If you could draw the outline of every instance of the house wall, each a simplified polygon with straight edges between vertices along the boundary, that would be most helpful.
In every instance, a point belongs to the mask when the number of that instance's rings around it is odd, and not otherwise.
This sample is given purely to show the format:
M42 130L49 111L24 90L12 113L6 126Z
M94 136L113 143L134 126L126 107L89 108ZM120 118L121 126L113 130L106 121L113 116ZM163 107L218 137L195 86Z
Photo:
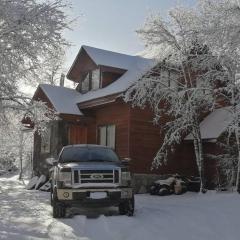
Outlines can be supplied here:
M149 109L130 108L130 150L131 166L132 170L136 173L153 173L151 170L151 165L154 157L156 153L161 145L162 141L162 137L160 133L160 129L158 126L154 126L152 122L153 116Z
M136 173L161 174L172 174L177 173L187 175L192 175L196 173L196 165L193 156L194 156L193 147L191 144L181 144L177 146L173 155L168 157L169 159L166 165L161 166L157 169L151 170L153 160L159 149L160 148L164 138L164 133L160 131L159 125L154 125L152 121L153 121L153 115L150 109L131 108L130 119L130 155L133 160L132 163L132 168Z
M104 105L104 107L95 108L94 111L91 111L95 118L95 123L90 123L88 126L88 139L87 143L97 144L98 142L98 127L103 125L107 125L114 124L116 127L116 141L115 143L116 149L115 149L118 154L121 158L129 157L129 141L128 143L129 135L129 107L127 104L119 103L112 103Z

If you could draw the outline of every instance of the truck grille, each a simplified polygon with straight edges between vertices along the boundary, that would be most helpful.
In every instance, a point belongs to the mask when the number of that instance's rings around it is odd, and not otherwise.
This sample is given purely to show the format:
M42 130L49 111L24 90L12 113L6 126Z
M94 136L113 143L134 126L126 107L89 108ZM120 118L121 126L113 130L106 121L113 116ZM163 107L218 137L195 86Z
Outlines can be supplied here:
M73 173L73 184L93 183L119 183L119 170L115 170L117 169L113 170L74 170Z

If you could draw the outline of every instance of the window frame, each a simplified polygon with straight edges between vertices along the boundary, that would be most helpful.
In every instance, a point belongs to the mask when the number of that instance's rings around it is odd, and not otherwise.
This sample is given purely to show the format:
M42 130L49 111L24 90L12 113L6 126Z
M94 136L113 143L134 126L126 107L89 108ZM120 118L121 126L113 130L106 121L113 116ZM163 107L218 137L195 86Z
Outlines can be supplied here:
M100 89L101 87L102 82L101 80L102 76L101 69L100 67L92 70L86 71L86 75L84 79L81 80L80 85L81 87L79 88L81 92L82 93L86 93L90 91L94 91ZM98 71L98 86L94 88L92 87L94 86L93 81L93 77L94 71ZM85 81L88 80L88 87L87 89L83 89L83 82Z
M97 130L97 131L98 137L97 135L98 144L109 147L113 149L116 149L116 125L114 124L101 124L103 125L98 125ZM110 145L109 143L109 139L110 137L108 135L109 131L108 133L109 127L114 127L114 142L112 146L110 141ZM101 128L105 128L105 144L101 144L101 132L100 134Z

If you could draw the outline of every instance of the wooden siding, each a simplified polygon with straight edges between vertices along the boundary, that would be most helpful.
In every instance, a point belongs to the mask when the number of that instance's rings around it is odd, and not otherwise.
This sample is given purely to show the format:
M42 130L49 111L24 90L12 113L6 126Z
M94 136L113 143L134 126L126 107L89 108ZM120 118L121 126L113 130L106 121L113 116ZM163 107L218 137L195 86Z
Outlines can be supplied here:
M102 75L102 77L101 81L102 85L101 87L103 88L114 82L116 80L122 76L122 74L109 72L102 72L101 77Z
M68 128L68 144L86 144L87 142L87 127L76 125L70 124Z
M101 66L100 68L101 72L101 87L103 88L112 83L122 76L126 71L126 70L110 67L105 66Z
M129 128L130 140L130 158L132 159L131 166L133 172L138 173L152 173L150 169L151 169L151 164L155 155L157 151L161 145L162 140L159 127L153 125L152 120L153 116L150 110L148 109L130 108L130 124Z

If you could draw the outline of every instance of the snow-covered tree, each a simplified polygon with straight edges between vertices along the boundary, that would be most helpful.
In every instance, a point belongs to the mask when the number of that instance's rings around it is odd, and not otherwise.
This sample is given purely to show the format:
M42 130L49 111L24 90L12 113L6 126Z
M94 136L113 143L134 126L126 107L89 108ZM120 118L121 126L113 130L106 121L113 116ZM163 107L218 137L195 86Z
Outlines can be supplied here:
M189 29L193 29L200 42L207 45L212 53L219 61L222 71L222 78L219 78L222 87L219 87L215 92L230 106L229 110L232 116L232 121L228 128L228 135L231 136L234 134L235 138L238 155L238 168L235 186L240 189L240 129L240 107L239 109L240 91L239 79L240 73L240 2L237 0L199 0L199 3L196 9L192 9L190 14L195 20L189 23ZM198 23L194 25L194 21Z
M68 28L69 22L64 10L67 6L63 0L36 1L34 0L1 0L0 3L0 64L0 117L3 117L6 101L8 109L11 104L15 107L19 104L21 109L28 102L24 95L19 92L18 88L19 84L23 81L28 84L35 82L42 77L44 73L43 68L44 64L50 59L54 58L58 52L63 52L63 48L68 44L63 35L63 31Z
M7 171L20 169L20 178L24 172L28 177L32 170L31 162L33 146L33 137L35 130L43 136L47 130L48 123L52 121L57 119L55 112L48 108L45 103L36 101L35 101L20 109L19 107L13 110L13 105L7 110L4 116L4 121L0 122L0 170L4 170ZM25 123L23 126L21 120ZM26 122L28 126L25 126Z
M46 58L44 62L43 61L38 71L39 72L43 73L34 80L36 81L32 81L30 84L34 87L38 84L45 83L53 85L60 85L61 77L64 71L65 71L63 65L64 67L65 55L65 49L60 49L57 51L47 58Z
M217 171L216 176L218 186L221 190L222 187L227 188L231 188L236 185L237 165L238 153L237 149L236 142L234 135L230 136L229 136L227 131L226 131L217 142L216 145L219 149L217 153L213 154L207 154L207 158L208 157L210 161L213 160L216 162L216 167Z
M213 56L206 45L199 42L195 32L189 29L189 23L193 24L194 20L189 12L182 9L176 9L170 12L171 22L166 22L158 15L149 17L143 28L138 31L145 43L147 48L155 51L158 64L149 72L142 77L137 83L130 87L125 96L125 101L131 101L133 106L144 107L149 106L153 109L155 116L155 122L162 123L162 129L165 135L163 142L153 162L153 167L157 167L162 164L166 163L170 153L174 150L174 146L180 143L188 133L192 133L194 141L194 145L196 160L201 180L201 191L204 191L204 177L202 140L200 130L200 122L204 113L211 111L214 107L215 103L215 98L214 89L220 74L218 59ZM169 121L165 121L167 115Z

